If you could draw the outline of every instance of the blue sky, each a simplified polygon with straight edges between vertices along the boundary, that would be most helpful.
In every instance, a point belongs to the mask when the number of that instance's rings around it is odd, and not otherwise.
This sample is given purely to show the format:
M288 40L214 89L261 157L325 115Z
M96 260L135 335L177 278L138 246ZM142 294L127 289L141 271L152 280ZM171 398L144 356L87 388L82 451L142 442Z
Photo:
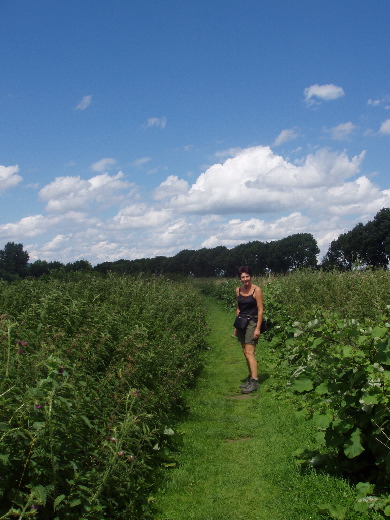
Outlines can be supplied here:
M230 247L253 240L273 241L295 233L313 233L324 255L331 241L360 222L366 223L383 207L390 207L390 146L389 1L381 0L370 2L351 0L241 0L132 0L0 0L0 248L10 241L22 244L32 260L89 261L94 265L103 261L173 255L181 250L222 245Z

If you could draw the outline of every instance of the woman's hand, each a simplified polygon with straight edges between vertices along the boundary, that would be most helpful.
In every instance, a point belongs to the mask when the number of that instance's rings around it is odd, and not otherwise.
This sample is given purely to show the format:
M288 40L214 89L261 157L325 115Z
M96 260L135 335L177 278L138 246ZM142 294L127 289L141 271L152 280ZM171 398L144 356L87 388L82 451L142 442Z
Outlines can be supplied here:
M253 338L256 340L260 337L260 329L256 328L254 332Z

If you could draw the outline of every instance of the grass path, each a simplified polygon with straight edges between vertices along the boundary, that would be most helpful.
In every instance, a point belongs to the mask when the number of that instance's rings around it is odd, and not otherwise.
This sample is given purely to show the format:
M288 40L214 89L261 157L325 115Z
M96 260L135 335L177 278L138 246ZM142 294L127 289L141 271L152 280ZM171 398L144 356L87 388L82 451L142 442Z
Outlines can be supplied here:
M297 420L291 399L283 392L278 392L278 384L273 374L275 366L266 344L260 342L257 348L261 385L259 391L246 396L241 395L239 387L240 380L246 376L246 364L240 347L232 334L232 314L221 309L213 301L207 300L209 322L212 329L208 339L211 350L207 353L206 366L196 386L189 394L190 412L184 422L176 427L184 436L184 445L178 456L178 466L168 472L165 486L156 496L157 520L318 520L331 517L322 516L318 508L318 504L327 503L345 506L351 496L351 491L347 483L340 479L312 471L302 474L296 464L293 454L297 449L313 448L313 432L309 423ZM357 513L350 512L344 519L358 519Z

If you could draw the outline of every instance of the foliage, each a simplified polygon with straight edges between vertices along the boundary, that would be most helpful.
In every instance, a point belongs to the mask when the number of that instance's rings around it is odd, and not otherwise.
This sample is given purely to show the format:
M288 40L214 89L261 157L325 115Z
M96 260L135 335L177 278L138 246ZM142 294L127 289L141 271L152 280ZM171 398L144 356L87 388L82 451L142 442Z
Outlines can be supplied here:
M343 270L351 270L356 264L360 264L377 268L387 268L390 257L390 208L384 208L375 215L373 220L364 225L361 223L357 224L352 230L339 236L336 240L332 241L328 251L323 260L322 265L325 269L336 268Z
M315 267L317 263L316 256L319 252L316 241L311 234L300 233L269 243L264 243L257 241L241 244L231 249L221 246L213 248L203 248L199 250L182 250L171 258L159 257L155 259L119 260L115 262L105 262L96 266L95 270L105 273L109 271L132 274L143 272L174 274L197 277L228 277L235 276L239 265L251 265L253 272L257 274L264 274L269 271L277 273L284 273L294 269L309 267Z
M172 463L168 453L179 439L169 427L175 416L184 408L183 392L198 374L204 349L205 319L200 300L186 284L174 284L163 278L100 277L80 272L66 274L66 278L47 278L39 280L25 280L16 284L0 283L0 343L2 359L0 371L0 477L0 518L29 517L60 520L107 518L111 519L150 518L152 507L150 497L159 476L159 468Z
M16 244L13 242L8 242L5 246L3 250L0 250L0 278L11 279L14 277L25 276L27 271L27 265L29 258L29 256L27 252L23 250L23 244Z
M328 451L337 455L337 466L352 478L370 483L378 494L387 490L390 473L390 345L389 333L390 321L388 299L390 292L390 275L387 271L342 273L330 273L303 271L285 277L263 280L262 286L265 298L265 314L274 326L267 333L271 346L279 355L279 363L285 373L291 391L301 396L301 417L311 418L318 427L318 437ZM223 283L216 283L212 289L230 308L234 307L234 288L236 279ZM358 511L363 511L364 507L388 511L390 507L390 498L384 497L365 500L360 496L356 506ZM317 464L319 458L313 457Z

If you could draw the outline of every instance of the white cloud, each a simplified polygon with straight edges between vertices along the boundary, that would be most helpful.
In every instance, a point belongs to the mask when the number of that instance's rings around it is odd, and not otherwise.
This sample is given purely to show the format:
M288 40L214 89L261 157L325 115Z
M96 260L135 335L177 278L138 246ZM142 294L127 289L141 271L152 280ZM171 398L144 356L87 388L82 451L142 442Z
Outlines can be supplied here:
M247 220L233 219L227 222L221 227L218 235L209 237L202 243L202 247L215 247L218 245L223 245L229 247L249 241L258 240L260 236L262 241L270 241L280 239L286 237L286 228L290 229L288 234L292 234L306 232L311 220L310 218L303 215L299 212L295 212L283 217L269 221L256 218L251 218Z
M63 248L69 241L71 237L71 235L65 236L67 235L57 234L52 240L45 244L44 248L43 249L47 251L53 250L57 251Z
M154 208L149 208L143 204L137 204L128 206L120 211L113 219L115 225L121 229L139 229L152 228L158 226L161 230L164 225L172 219L172 212L168 209L155 210Z
M156 127L164 129L166 127L166 123L167 123L166 117L159 118L157 117L152 117L154 118L149 118L145 124L145 127L148 128L152 127Z
M390 119L387 119L387 120L383 122L380 128L379 133L383 135L389 135L390 133Z
M8 166L4 166L0 165L0 193L16 186L22 181L22 176L18 175L19 169L18 165Z
M332 84L328 84L322 85L315 84L304 89L305 102L309 105L316 104L320 101L325 101L334 100L344 96L345 94L343 88Z
M242 150L242 148L240 147L233 147L228 149L219 151L216 152L215 155L216 158L225 159L233 157L239 154Z
M92 95L85 95L81 100L76 106L76 110L82 110L82 111L89 107L92 102Z
M190 186L186 180L180 179L176 176L170 175L167 179L160 184L153 192L153 198L156 200L160 200L169 199L173 197L181 194L185 195L189 190Z
M375 107L382 107L386 110L389 110L390 108L390 103L389 105L390 97L388 96L383 97L385 98L379 99L369 99L367 104L370 106Z
M165 199L167 204L182 213L205 214L251 213L251 212L264 214L283 211L293 211L298 207L307 210L327 210L327 202L330 196L327 188L342 184L345 180L357 174L365 155L364 151L350 160L344 152L340 153L332 152L327 149L320 149L316 153L308 155L302 165L298 166L291 164L280 156L273 154L270 148L258 146L242 150L236 157L226 160L224 164L215 164L202 173L191 187L184 181L172 175L155 190L155 198Z
M149 163L151 160L151 158L149 157L141 157L133 162L133 165L137 167L140 167L144 165L145 164Z
M4 239L8 237L16 236L21 235L27 237L31 237L39 235L46 231L49 226L57 224L51 218L49 222L44 216L40 215L35 215L22 218L21 220L15 223L9 223L0 225L0 236Z
M273 146L278 146L286 142L294 140L298 138L299 136L294 129L286 129L281 131L281 132L275 140L273 144Z
M95 172L102 172L116 165L116 160L113 158L103 158L98 161L94 163L91 165L90 169Z
M326 128L326 130L330 135L332 139L340 141L347 140L353 132L357 127L351 122L346 122L348 123L343 123L336 126L328 130Z
M46 210L50 212L64 212L72 210L79 210L84 211L89 207L94 204L105 206L109 206L123 198L122 192L131 188L134 192L135 186L127 181L123 180L124 176L123 172L119 172L115 175L111 176L106 173L98 175L87 180L82 180L79 176L75 177L59 177L39 191L39 198L43 201L47 203Z

